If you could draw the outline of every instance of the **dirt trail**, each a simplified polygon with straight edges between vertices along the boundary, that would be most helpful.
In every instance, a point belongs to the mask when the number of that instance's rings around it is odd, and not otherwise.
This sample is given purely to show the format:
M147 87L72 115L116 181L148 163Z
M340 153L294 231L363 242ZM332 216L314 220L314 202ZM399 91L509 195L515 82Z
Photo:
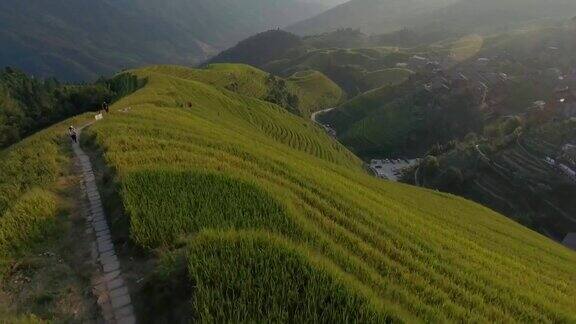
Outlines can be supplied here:
M136 322L133 306L127 286L124 280L105 214L102 204L101 197L96 184L96 180L91 162L88 156L82 149L78 143L73 143L72 147L78 162L82 180L82 209L87 221L87 239L92 245L92 255L99 265L99 270L93 282L94 292L98 298L98 303L101 309L104 320L108 323L115 323L128 324ZM95 122L92 122L78 129L78 137L80 137L82 130Z

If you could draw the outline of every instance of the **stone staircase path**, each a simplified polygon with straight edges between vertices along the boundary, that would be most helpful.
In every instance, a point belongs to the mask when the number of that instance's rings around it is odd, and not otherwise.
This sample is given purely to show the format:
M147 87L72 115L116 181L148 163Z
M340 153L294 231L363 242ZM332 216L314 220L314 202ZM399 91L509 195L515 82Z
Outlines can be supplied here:
M98 303L101 309L105 323L129 324L136 323L133 306L127 286L123 278L119 261L115 250L110 231L102 204L101 197L97 187L92 165L88 156L76 142L72 146L82 178L83 203L82 208L87 221L87 234L92 242L92 253L99 266L99 272L93 283L94 292L98 299ZM82 129L92 124L88 124L77 130L79 138Z

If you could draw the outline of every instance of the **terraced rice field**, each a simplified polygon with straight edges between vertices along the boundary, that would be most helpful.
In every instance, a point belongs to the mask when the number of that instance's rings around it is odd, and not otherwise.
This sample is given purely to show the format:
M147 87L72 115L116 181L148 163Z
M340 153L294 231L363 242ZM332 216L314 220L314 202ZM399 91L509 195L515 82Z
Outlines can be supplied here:
M576 255L571 251L483 207L453 196L374 179L363 171L360 161L308 121L291 115L276 106L186 77L180 77L158 67L134 72L149 81L144 88L116 104L114 116L91 128L92 139L103 149L105 159L117 174L126 216L130 218L132 239L144 248L168 250L185 245L189 280L194 288L191 303L194 315L202 321L360 321L364 322L403 321L465 322L474 321L529 322L576 322ZM178 102L193 101L193 108L181 108ZM117 111L127 106L133 107L128 114Z
M576 322L576 255L571 251L479 205L448 195L374 179L363 170L361 162L308 120L291 115L279 107L227 89L222 85L196 76L203 72L171 67L156 67L132 72L147 80L146 86L115 104L110 117L89 128L86 139L101 147L104 159L117 176L125 217L130 219L130 235L135 244L169 260L172 253L183 253L187 277L182 284L193 286L187 306L196 320L207 322L271 321L318 322L465 322ZM30 192L30 197L53 181L60 170L58 160L67 156L59 144L64 140L62 124L37 135L0 155L2 170L12 170L1 178L1 231L10 231L3 221L14 201ZM31 199L31 209L50 205ZM23 218L33 220L35 213Z
M247 65L237 64L214 64L202 69L191 69L179 66L150 66L144 70L191 81L197 81L254 98L265 98L269 89L266 80L269 75L265 72ZM336 106L342 99L344 94L340 87L319 71L301 71L286 79L287 90L298 97L299 103L298 109L303 117L310 117L313 112ZM181 102L184 107L188 102Z

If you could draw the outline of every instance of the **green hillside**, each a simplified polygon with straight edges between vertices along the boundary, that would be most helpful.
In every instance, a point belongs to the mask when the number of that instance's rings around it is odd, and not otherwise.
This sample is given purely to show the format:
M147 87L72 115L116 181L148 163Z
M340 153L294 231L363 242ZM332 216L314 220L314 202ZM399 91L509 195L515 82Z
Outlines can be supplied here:
M397 85L407 81L410 76L413 72L407 69L399 68L390 68L388 69L384 69L371 72L366 74L364 80L368 85L370 89L374 89L379 88L383 86L390 85Z
M482 126L483 118L482 112L478 110L474 104L474 87L467 86L450 93L426 91L424 85L428 77L421 74L400 85L387 85L364 93L344 103L320 118L324 123L332 125L338 133L339 140L363 159L386 156L400 156L419 157L426 153L435 143L445 143L455 138L463 137Z
M313 113L320 110L337 106L344 97L344 93L340 87L320 72L311 70L305 71L297 72L287 79L290 88L300 98L300 105L303 116L309 117Z
M80 125L89 121L88 116L83 115L48 128L0 152L0 228L0 322L9 323L38 323L42 320L55 320L59 322L84 322L96 318L97 311L85 290L90 284L89 274L91 270L82 265L71 246L88 251L88 243L83 241L85 233L71 233L72 223L77 220L72 216L71 211L75 198L74 185L71 179L71 155L68 138L64 136L70 124Z
M308 118L315 111L333 107L340 103L343 97L343 92L337 85L320 72L314 71L305 71L297 73L286 79L276 78L275 84L270 84L270 74L247 65L237 64L212 64L203 69L192 69L179 66L155 66L142 69L140 71L148 71L178 77L184 79L198 81L237 93L277 103L277 92L285 92L297 97L297 105L295 113ZM181 105L185 105L189 103L193 106L197 105L197 101L182 101Z
M122 212L110 219L115 233L123 230L122 224L129 220L129 235L132 243L158 261L144 279L146 290L131 292L141 297L137 311L149 321L196 319L205 322L242 321L346 322L427 321L438 322L489 321L512 322L575 322L576 256L573 252L481 206L450 195L378 180L366 174L360 161L311 122L251 96L227 90L205 72L167 67L155 67L131 72L148 81L144 87L113 105L111 116L89 128L82 144L102 155L111 173L109 187L118 188ZM55 137L36 135L22 144L41 143L53 147ZM37 173L47 185L54 182L53 171L40 169ZM219 66L232 74L245 67ZM57 126L45 134L57 134L61 131ZM13 201L2 190L3 201ZM0 158L5 163L10 156L3 154ZM181 104L192 101L192 108Z
M347 97L352 97L366 91L382 86L403 83L413 72L409 70L396 68L397 63L404 63L410 59L411 49L375 46L369 41L370 37L356 30L348 29L343 29L329 33L305 37L300 37L282 30L273 30L253 36L241 42L211 59L209 63L239 63L253 65L276 75L288 77L296 73L311 70L320 71L337 84L346 92ZM428 48L419 48L417 53L427 52Z
M122 113L91 127L92 142L101 148L105 159L116 173L126 217L131 220L130 234L133 241L144 248L182 249L189 280L195 288L191 297L193 314L203 320L243 319L248 320L292 320L320 318L356 318L362 321L403 320L461 321L466 320L573 321L574 270L570 265L576 257L572 252L482 207L454 197L400 185L377 181L364 173L358 160L309 123L274 106L197 81L155 71L142 70L134 72L149 81L146 87L116 104L114 109L132 106L132 112ZM198 103L191 109L179 108L178 102L188 100Z

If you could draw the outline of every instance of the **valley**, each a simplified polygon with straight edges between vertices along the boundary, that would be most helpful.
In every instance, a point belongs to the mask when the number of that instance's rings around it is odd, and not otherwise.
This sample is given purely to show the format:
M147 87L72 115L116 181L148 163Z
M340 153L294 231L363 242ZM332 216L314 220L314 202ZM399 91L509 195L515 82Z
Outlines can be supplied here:
M320 12L327 7L315 1L288 0L280 1L256 0L235 1L223 0L174 0L169 2L154 0L132 1L97 1L83 0L73 1L57 0L48 2L31 0L7 0L0 2L0 41L3 45L0 51L0 65L17 68L37 77L54 77L67 82L93 81L102 76L109 77L120 70L155 63L195 65L249 35L272 28L283 27Z
M403 181L457 194L484 204L559 242L576 230L571 215L575 210L569 195L576 188L571 180L576 165L568 161L551 168L544 160L564 156L563 147L575 145L571 118L575 118L573 106L574 69L576 65L570 54L576 45L571 37L576 28L572 20L546 26L535 25L530 29L486 35L471 35L413 48L370 47L372 40L358 31L342 30L327 34L298 38L281 31L273 31L251 38L252 57L258 57L258 48L276 45L275 38L293 37L292 46L282 54L268 57L269 62L259 62L262 68L281 75L304 69L314 68L322 71L342 87L348 98L337 107L316 115L316 119L331 134L368 164L373 160L421 159L420 166L405 169L407 175L398 177L392 170L388 176ZM243 42L213 60L242 61ZM488 172L482 168L486 161L494 162L497 168ZM550 136L545 145L539 144L538 138ZM482 147L485 154L478 154L475 146ZM374 83L372 76L378 74L379 81ZM402 76L392 71L407 71ZM563 132L552 135L551 129ZM335 44L342 44L342 49L334 48Z

